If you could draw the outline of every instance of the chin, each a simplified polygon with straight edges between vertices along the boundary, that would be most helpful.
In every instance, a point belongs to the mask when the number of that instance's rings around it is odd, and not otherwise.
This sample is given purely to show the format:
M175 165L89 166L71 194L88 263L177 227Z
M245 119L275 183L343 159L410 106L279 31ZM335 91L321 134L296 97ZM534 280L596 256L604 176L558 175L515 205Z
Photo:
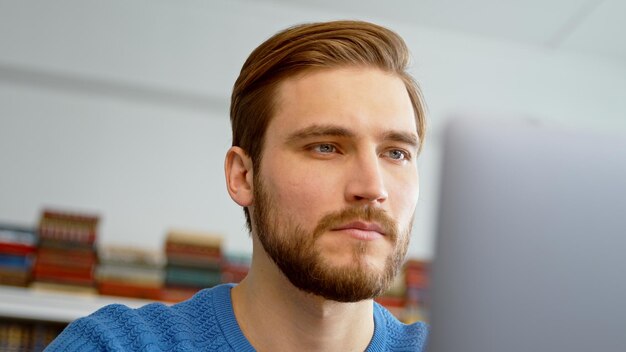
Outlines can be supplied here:
M372 273L381 273L385 270L387 263L387 257L382 257L367 255L361 255L357 256L351 255L346 255L339 258L325 260L325 264L330 267L356 270L363 270Z

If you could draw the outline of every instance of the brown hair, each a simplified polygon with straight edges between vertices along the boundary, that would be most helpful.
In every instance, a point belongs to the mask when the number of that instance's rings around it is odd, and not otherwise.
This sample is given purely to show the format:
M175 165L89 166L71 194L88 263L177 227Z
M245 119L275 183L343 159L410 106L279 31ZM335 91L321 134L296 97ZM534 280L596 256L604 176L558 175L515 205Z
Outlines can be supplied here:
M230 115L233 138L232 145L241 147L250 156L253 166L260 165L265 133L274 110L274 95L278 85L288 77L292 77L306 70L352 66L374 67L397 75L403 80L414 108L418 134L421 148L424 139L425 119L425 109L421 93L416 83L406 70L409 63L409 53L406 45L400 36L388 29L371 23L360 21L333 21L298 25L279 32L267 40L254 50L245 62L235 83L231 98ZM248 210L244 209L249 229L250 221Z

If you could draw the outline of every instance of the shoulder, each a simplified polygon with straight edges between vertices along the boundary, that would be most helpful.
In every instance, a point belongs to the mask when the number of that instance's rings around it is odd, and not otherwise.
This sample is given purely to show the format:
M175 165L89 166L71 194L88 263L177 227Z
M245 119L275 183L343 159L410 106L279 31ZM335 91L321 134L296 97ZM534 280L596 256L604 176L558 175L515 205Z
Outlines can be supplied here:
M371 349L374 350L397 351L421 351L425 350L426 341L428 334L428 325L422 322L418 322L411 324L405 324L401 322L386 309L378 304L374 302L374 310L376 325L375 338L379 338L378 342L381 349Z
M138 349L133 345L155 343L150 339L155 337L146 326L145 321L150 320L149 315L143 314L159 309L154 303L138 309L133 309L117 304L112 304L104 307L88 316L75 320L56 338L47 350L54 351L88 351L92 350L111 351L121 351L131 349ZM148 330L144 333L137 330Z
M81 318L71 323L49 347L49 351L132 351L136 350L149 351L167 351L171 350L186 351L192 351L201 348L218 347L227 343L220 332L220 328L215 315L214 304L215 296L225 289L229 291L230 287L225 286L201 291L189 300L175 305L170 306L160 303L152 303L137 309L133 309L123 305L115 304L104 307L89 316ZM221 350L217 348L212 350Z

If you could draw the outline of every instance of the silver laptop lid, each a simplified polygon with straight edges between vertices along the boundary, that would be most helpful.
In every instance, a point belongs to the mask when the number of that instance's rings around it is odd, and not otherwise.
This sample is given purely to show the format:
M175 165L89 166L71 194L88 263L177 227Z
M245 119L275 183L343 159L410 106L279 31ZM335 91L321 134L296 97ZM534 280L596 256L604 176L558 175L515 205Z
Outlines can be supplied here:
M432 272L431 332L428 348L429 352L601 351L626 351L626 136L605 136L561 130L526 121L485 121L464 118L453 120L446 129L437 243Z

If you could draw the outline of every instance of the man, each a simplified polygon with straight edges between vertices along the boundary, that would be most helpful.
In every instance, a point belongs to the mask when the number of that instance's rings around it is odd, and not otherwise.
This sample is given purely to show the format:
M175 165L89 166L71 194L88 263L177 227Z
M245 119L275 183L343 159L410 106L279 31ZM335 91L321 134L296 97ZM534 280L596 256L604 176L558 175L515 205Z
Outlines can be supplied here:
M118 305L109 306L70 325L51 346L50 350L61 350L304 351L415 351L423 348L427 332L424 324L403 325L372 299L386 290L399 269L406 254L419 189L416 162L424 135L424 107L417 87L406 71L408 52L401 38L387 29L365 22L338 21L297 26L279 33L259 46L245 62L232 94L231 109L233 144L226 155L225 168L227 188L232 199L243 207L253 243L253 256L249 275L238 285L224 285L202 291L190 300L171 307L153 304L134 310Z

